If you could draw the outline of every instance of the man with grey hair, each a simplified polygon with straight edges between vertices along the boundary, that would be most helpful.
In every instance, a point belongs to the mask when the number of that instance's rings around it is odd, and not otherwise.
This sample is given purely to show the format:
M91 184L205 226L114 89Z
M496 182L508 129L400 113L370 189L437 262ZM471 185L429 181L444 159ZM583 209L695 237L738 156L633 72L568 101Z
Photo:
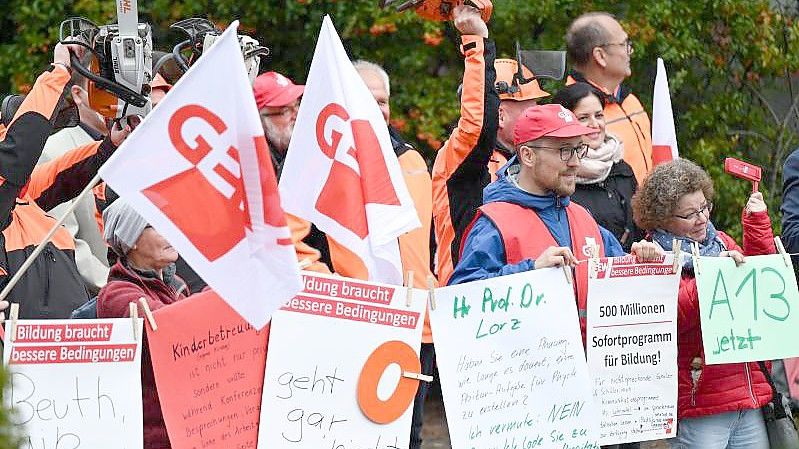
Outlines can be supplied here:
M624 145L624 160L632 167L639 185L653 168L652 155L651 124L648 116L640 102L622 82L631 75L630 60L633 50L632 41L617 20L610 14L603 12L591 12L582 15L573 21L567 30L566 39L567 53L573 67L566 84L571 84L577 81L584 82L592 85L605 95L605 104L604 113L608 131L619 137Z
M431 253L430 242L432 219L432 181L424 158L409 144L404 141L397 130L390 125L390 79L385 70L379 65L371 61L357 60L353 65L374 97L388 127L392 145L396 154L406 183L422 226L399 237L400 255L404 272L412 271L414 275L414 285L427 285L427 279L433 276L431 270ZM410 449L420 449L422 440L421 436L424 401L430 385L425 382L420 382L414 404L410 442ZM423 374L432 374L435 355L429 319L426 314L420 351L420 358Z

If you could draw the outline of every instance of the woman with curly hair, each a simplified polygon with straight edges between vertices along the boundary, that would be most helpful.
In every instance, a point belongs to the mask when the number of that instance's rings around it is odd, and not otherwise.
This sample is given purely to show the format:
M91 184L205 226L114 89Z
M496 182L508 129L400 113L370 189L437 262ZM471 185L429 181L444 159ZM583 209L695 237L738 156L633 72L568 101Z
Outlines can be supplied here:
M710 365L705 364L701 332L698 296L692 261L690 257L683 266L678 299L678 436L670 441L673 449L768 449L769 445L761 409L772 397L771 389L757 362ZM690 254L692 241L698 243L701 256L732 257L738 265L745 263L744 255L773 254L775 250L770 220L761 193L755 192L750 196L743 213L743 249L728 235L716 229L710 220L714 191L711 179L703 169L690 161L679 159L658 166L645 180L633 199L634 218L640 227L648 231L652 239L666 250L672 250L673 239L677 239L683 252Z

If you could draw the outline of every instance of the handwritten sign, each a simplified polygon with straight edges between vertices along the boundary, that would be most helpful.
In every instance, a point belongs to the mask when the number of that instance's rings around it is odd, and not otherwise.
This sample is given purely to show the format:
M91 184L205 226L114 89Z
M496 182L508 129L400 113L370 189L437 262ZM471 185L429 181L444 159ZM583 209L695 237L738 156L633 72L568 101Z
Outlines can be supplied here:
M436 342L436 353L452 447L466 449L545 448L598 448L598 414L593 402L591 384L584 356L573 289L560 269L542 269L483 281L442 288L436 291L438 306L431 314L431 323Z
M419 381L400 376L403 371L419 372L419 352L427 295L427 291L413 290L410 306L406 305L407 289L338 277L304 274L304 290L273 316L268 361L265 373L259 447L289 449L392 449L408 447L413 400Z
M633 256L590 260L589 270L587 316L587 360L594 383L594 398L600 410L600 444L607 445L670 438L676 436L677 404L677 296L681 274L673 272L672 258L668 255L662 263L638 264Z
M18 320L16 327L16 339L7 339L4 351L4 362L10 373L11 386L4 396L6 406L13 407L12 422L23 428L21 432L25 436L22 446L28 448L141 448L143 444L142 397L140 376L141 338L134 340L132 319L98 319L94 320ZM12 323L6 321L5 334L10 335ZM141 330L141 319L137 324Z
M736 267L734 261L728 257L701 257L699 274L696 278L700 308L702 335L706 363L715 364L778 359L799 356L799 347L795 343L799 338L799 294L792 266L786 266L781 255L748 256L740 267Z
M148 326L148 341L163 414L172 447L178 449L225 447L240 449L254 449L257 444L264 370L269 326L258 332L214 292L207 291L153 312L159 329L153 332Z

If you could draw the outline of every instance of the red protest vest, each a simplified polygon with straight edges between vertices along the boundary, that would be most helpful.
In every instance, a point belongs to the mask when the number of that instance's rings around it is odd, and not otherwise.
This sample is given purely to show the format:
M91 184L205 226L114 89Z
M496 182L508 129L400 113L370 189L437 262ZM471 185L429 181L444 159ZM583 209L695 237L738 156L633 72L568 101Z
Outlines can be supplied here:
M503 242L507 264L516 264L525 259L535 259L550 246L559 246L549 229L534 210L516 204L505 202L492 202L479 207L478 218L481 213L490 219L499 232ZM572 251L578 260L585 261L591 256L585 238L593 238L599 247L599 257L605 257L604 243L597 223L586 209L571 201L565 208L569 225ZM585 339L588 272L588 263L577 264L574 278L578 312L583 339Z

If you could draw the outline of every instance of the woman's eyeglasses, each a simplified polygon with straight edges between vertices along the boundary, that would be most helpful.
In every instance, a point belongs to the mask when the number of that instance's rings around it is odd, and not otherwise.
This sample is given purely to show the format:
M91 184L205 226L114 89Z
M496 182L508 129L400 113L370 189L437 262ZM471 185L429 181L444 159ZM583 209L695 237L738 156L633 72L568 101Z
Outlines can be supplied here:
M673 216L680 219L694 221L698 219L701 214L708 218L712 210L713 206L712 202L708 201L700 209L688 214L684 215L680 215L674 214Z

